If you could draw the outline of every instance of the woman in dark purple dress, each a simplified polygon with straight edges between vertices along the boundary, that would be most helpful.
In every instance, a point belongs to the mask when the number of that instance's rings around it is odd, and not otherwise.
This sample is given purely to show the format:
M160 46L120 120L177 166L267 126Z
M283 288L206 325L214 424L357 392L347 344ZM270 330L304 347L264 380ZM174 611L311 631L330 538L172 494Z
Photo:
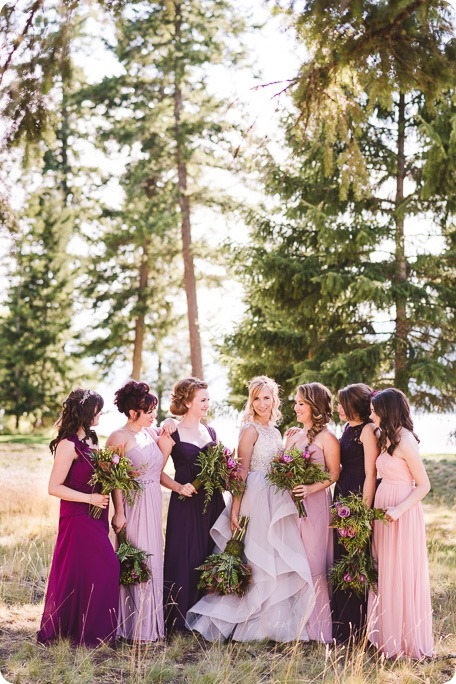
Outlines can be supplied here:
M96 646L103 642L114 642L116 634L119 593L119 562L108 537L108 514L109 496L100 494L99 487L88 484L93 472L91 450L97 442L97 435L90 427L98 424L99 416L104 400L95 392L78 388L70 393L64 404L58 423L58 435L49 445L55 457L48 488L49 493L61 499L58 534L51 567L41 626L37 636L38 642L46 644L60 637L69 638L74 645ZM89 515L90 505L103 509L101 517L97 520Z
M174 416L184 416L176 431L170 436L163 434L159 440L159 446L166 459L171 454L175 469L175 480L162 472L161 483L172 491L168 513L165 546L164 569L164 595L165 623L168 635L175 631L185 631L186 612L198 601L202 594L197 588L199 573L195 570L213 550L214 544L209 531L225 506L221 493L215 493L204 514L204 493L197 493L191 482L198 476L199 471L195 461L202 450L216 443L216 435L213 429L202 424L201 420L205 418L209 407L209 398L206 382L193 378L187 378L176 383L173 389L170 411ZM184 495L186 499L180 500L179 495Z
M338 411L341 419L347 421L340 441L341 451L341 472L334 491L334 502L338 497L356 493L362 494L364 501L371 507L374 498L376 481L376 461L379 452L374 432L375 427L370 418L370 405L372 390L367 385L360 383L350 385L339 391ZM367 596L362 598L351 592L334 588L331 600L333 627L333 638L339 643L345 643L362 637L366 619ZM334 533L334 563L346 552L338 540L339 536Z

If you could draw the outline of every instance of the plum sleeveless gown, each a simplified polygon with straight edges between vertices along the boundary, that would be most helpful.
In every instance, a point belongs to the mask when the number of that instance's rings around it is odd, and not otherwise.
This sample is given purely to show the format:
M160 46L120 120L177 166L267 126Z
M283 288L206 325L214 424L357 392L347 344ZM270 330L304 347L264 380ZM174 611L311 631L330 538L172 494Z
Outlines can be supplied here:
M352 493L362 494L365 477L364 458L364 448L360 438L363 428L371 421L365 421L361 424L354 426L346 425L340 441L341 451L341 464L342 468L339 479L336 483L334 493L334 501L337 501L338 497L345 497ZM339 644L354 639L362 638L366 620L367 597L359 597L353 592L333 588L331 599L331 604L333 624L333 637ZM333 540L334 562L338 561L346 553L343 546L339 543L339 536L334 529Z
M136 547L150 554L147 562L152 574L149 581L135 585L120 587L119 616L118 636L132 641L151 642L164 637L163 600L163 543L162 520L162 494L160 480L163 463L163 456L155 441L153 431L144 427L149 442L142 446L135 446L127 451L127 455L142 475L137 480L142 483L143 491L131 507L124 498L124 511L127 519L126 528L127 539Z
M403 514L393 523L385 524L377 521L373 522L373 553L378 562L378 594L368 593L368 639L388 657L408 656L415 659L433 655L432 614L424 519L422 505L420 501ZM383 451L377 460L377 467L382 480L376 493L374 506L385 509L400 504L411 492L415 485L407 463L402 459Z
M119 589L119 563L108 536L108 508L104 509L100 519L94 519L89 514L89 504L84 503L61 500L58 534L51 567L40 630L37 636L38 642L45 644L60 637L69 638L74 645L96 646L103 642L113 642L116 636ZM89 446L74 435L66 438L74 444L78 457L72 464L64 484L72 489L89 494L100 490L88 484L93 472Z
M304 501L307 517L300 519L300 533L310 568L316 596L315 606L308 620L307 627L309 639L329 644L332 640L332 622L330 606L328 578L328 571L332 564L333 548L332 531L329 527L331 518L330 514L331 498L329 487L307 496ZM316 444L312 443L309 448L313 461L324 467L326 466L323 451ZM306 445L301 445L298 438L295 443L301 448Z
M278 491L268 483L265 477L271 460L282 445L280 432L274 426L263 426L257 423L245 423L254 426L259 434L253 450L246 489L241 502L240 513L249 517L249 523L246 531L244 552L248 563L252 569L252 583L247 593L242 597L207 594L187 612L187 625L210 641L232 639L236 641L246 641L267 639L283 642L298 640L308 641L306 623L315 603L315 597L309 565L299 533L299 520L296 508L288 492ZM229 520L231 506L228 506L216 522L211 532L218 551L223 550L231 536Z
M203 513L205 492L200 492L181 501L176 491L171 493L167 520L164 567L164 603L166 630L169 635L174 631L184 631L186 611L199 599L202 593L197 587L199 573L195 570L213 550L214 545L210 535L210 529L226 505L221 493L216 493L208 505L206 513ZM195 462L200 452L216 442L216 434L213 428L207 427L211 440L202 448L181 440L177 429L171 436L175 443L171 452L175 468L175 480L182 484L193 481L199 475L199 469Z

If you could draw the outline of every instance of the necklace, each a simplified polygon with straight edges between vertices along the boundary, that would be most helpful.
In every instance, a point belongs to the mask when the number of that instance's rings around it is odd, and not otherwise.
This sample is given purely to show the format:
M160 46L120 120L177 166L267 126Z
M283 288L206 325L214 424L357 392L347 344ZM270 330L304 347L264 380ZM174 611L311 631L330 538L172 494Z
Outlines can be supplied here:
M138 435L142 430L142 428L139 429L141 430L136 431L130 428L126 425L125 424L124 429L131 433L135 435Z

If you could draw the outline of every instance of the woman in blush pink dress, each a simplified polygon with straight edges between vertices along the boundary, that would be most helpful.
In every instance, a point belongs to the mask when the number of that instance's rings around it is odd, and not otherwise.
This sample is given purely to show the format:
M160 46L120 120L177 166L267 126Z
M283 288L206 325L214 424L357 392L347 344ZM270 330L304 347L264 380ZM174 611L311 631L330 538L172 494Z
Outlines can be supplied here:
M331 644L332 638L332 622L327 574L332 564L333 550L333 536L330 527L330 508L331 504L330 485L338 479L340 470L340 446L336 436L327 426L332 416L332 396L328 388L317 382L300 385L297 389L295 400L295 409L297 420L303 424L303 429L295 430L287 436L286 449L294 445L302 449L307 446L314 462L319 463L328 473L329 479L323 482L310 485L299 485L293 490L294 494L303 498L308 517L300 518L300 532L309 563L316 594L316 604L307 624L309 639Z
M373 539L373 551L378 563L378 594L370 593L368 601L368 639L388 657L406 656L417 659L433 655L432 614L424 519L421 501L430 489L430 483L418 451L418 439L414 433L408 401L400 390L389 388L373 395L371 417L380 431L379 441L380 455L377 460L378 474L382 479L375 496L374 506L385 509L388 523L374 522Z
M130 641L145 643L155 641L164 637L163 602L163 544L162 521L162 495L160 480L163 463L163 456L157 444L158 434L152 425L156 417L157 398L149 392L149 386L143 382L129 381L115 393L115 402L120 412L128 418L125 425L111 434L107 441L107 446L124 446L127 455L140 473L138 480L142 486L142 493L131 507L118 490L114 492L115 514L112 521L112 526L117 533L125 527L127 540L140 549L150 554L147 561L152 576L148 581L135 585L120 587L118 636Z

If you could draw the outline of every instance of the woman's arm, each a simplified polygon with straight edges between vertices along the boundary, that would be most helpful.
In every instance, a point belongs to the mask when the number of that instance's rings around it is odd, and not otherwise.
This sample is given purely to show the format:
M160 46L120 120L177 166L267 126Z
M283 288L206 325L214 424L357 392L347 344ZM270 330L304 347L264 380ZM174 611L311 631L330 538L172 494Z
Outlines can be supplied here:
M113 530L117 535L126 525L126 519L123 502L123 498L121 490L115 489L112 494L112 498L115 512L112 518L111 523ZM110 434L106 441L106 446L113 447L123 446L125 449L130 438L124 434L122 430L117 430Z
M63 484L65 480L73 462L77 457L76 451L73 443L68 440L64 439L57 446L55 454L54 462L49 481L48 488L48 493L63 500L90 504L102 508L106 508L109 504L109 496L96 493L89 494L77 491Z
M164 472L163 470L166 465L168 459L174 445L174 441L170 436L163 432L158 441L158 445L163 455L163 465L160 482L164 487L179 494L190 498L192 495L197 493L197 491L191 483L182 484L177 482Z
M293 493L304 498L309 495L323 490L328 487L339 479L340 471L340 444L333 432L326 428L319 435L324 455L326 468L330 479L309 485L299 485L293 489ZM310 450L312 445L309 445Z
M368 423L364 427L361 433L360 438L364 451L364 462L365 478L362 495L366 504L371 507L374 499L376 484L376 463L379 453L378 443L375 434L375 427L372 423Z
M394 522L404 513L423 499L430 490L430 482L419 452L418 444L412 433L407 430L403 429L401 433L401 440L394 453L395 457L399 457L406 461L416 485L407 498L399 504L386 510L386 517L389 522Z
M258 438L258 434L257 431L253 425L248 425L242 430L238 445L238 460L241 467L241 476L245 482L246 481L249 471L250 464L254 446ZM230 516L230 526L232 533L237 527L239 530L238 518L242 497L233 497Z

